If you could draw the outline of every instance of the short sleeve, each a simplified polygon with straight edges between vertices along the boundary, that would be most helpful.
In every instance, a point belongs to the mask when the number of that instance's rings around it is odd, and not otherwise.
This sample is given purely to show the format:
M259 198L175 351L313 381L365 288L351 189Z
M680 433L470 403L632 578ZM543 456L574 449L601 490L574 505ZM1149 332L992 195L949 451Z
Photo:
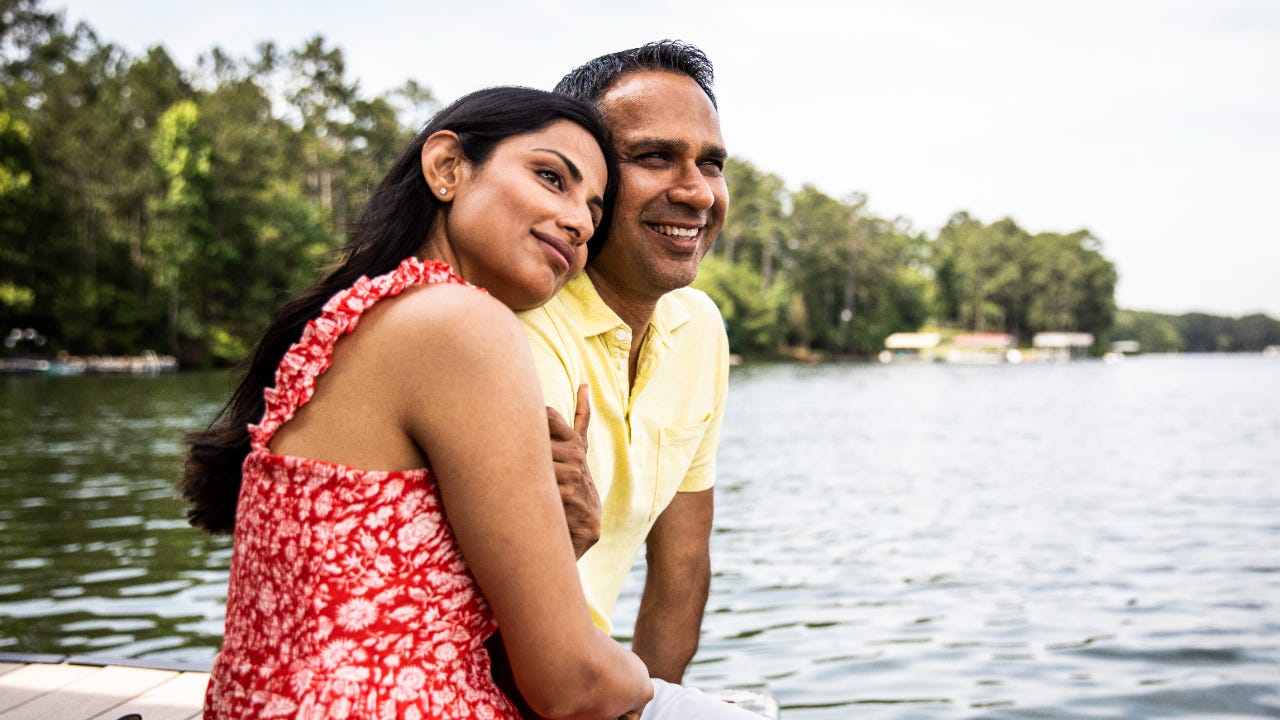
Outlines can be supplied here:
M573 350L574 345L563 324L556 321L547 306L517 313L527 336L546 405L556 410L567 422L572 423L576 404L577 387L585 381L585 374L581 366L581 360Z
M710 314L714 316L714 325L702 337L714 337L716 345L713 351L708 353L716 367L716 389L713 407L706 431L702 436L699 446L686 474L678 488L679 492L697 492L713 487L716 479L716 457L727 403L729 370L729 351L727 335L717 309Z

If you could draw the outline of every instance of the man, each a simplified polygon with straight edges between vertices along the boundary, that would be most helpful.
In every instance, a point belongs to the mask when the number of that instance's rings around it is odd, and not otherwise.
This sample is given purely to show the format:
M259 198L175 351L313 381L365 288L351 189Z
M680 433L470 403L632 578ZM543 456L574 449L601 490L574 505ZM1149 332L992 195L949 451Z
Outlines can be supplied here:
M647 574L631 646L654 678L654 698L644 710L643 720L749 720L756 715L678 685L695 652L710 582L709 540L713 513L715 458L727 395L728 345L721 315L708 297L687 287L724 224L728 200L723 171L726 155L713 93L711 64L699 49L682 43L665 41L596 58L567 75L555 89L595 103L611 131L621 167L618 194L607 229L592 240L587 268L544 307L522 313L546 398L556 471L585 592L595 623L608 633L613 606L641 545L646 545ZM497 635L489 643L497 678L518 702Z
M582 383L589 389L591 420L587 434L587 464L594 477L603 511L599 541L579 559L579 570L595 623L608 633L613 606L642 543L646 546L647 574L631 646L655 677L678 684L695 652L710 581L709 540L712 522L715 457L728 387L728 344L719 312L707 296L687 287L725 222L728 200L723 170L726 154L711 84L712 65L697 47L666 41L597 58L568 74L555 90L593 102L602 112L619 156L620 186L605 242L593 240L587 268L544 307L522 313L549 406L563 416L581 419L584 409L575 397Z

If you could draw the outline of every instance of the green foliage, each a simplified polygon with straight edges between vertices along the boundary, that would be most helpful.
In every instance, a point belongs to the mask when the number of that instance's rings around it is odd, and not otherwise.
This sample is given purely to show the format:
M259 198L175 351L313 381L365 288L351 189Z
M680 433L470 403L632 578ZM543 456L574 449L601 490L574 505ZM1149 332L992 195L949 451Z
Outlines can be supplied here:
M209 351L214 361L220 364L229 364L237 362L246 356L251 349L251 342L247 342L245 338L236 337L224 328L216 327L209 332Z
M1179 327L1178 319L1174 316L1156 313L1130 310L1119 310L1117 314L1112 337L1117 340L1133 340L1138 342L1143 352L1177 352L1183 349L1184 343Z
M1252 315L1237 319L1198 313L1189 313L1179 317L1179 327L1183 340L1182 350L1189 352L1226 352L1259 351L1270 345L1280 345L1280 322L1262 315Z
M1197 313L1175 315L1144 311L1120 310L1117 314L1113 337L1117 340L1137 340L1143 352L1259 352L1270 346L1280 346L1280 321L1262 314L1255 314L1236 318Z
M776 281L766 288L763 279L752 267L744 263L732 264L718 257L706 257L702 263L693 286L708 294L719 307L724 318L731 348L737 353L759 355L775 352L783 340L785 311L791 294L786 281Z
M16 311L26 311L34 303L35 295L32 289L20 286L13 283L0 281L0 306L6 306Z
M0 200L8 200L28 191L31 183L31 173L24 165L23 161L30 153L31 133L28 125L5 110L0 109ZM6 106L4 88L0 88L0 108Z
M247 352L282 299L313 281L358 213L368 191L412 132L398 118L396 101L417 113L435 103L429 90L414 82L385 97L361 98L346 76L342 53L317 36L288 53L264 43L253 58L238 60L215 48L202 57L194 74L179 68L160 46L134 59L83 25L67 30L59 13L43 11L39 0L3 0L0 15L0 326L35 328L49 339L48 351L136 353L146 349L174 352L185 366L232 363Z
M1035 333L1043 331L1085 331L1103 339L1108 336L1115 317L1114 290L1117 277L1114 265L1099 253L1100 242L1084 229L1069 234L1049 233L1031 234L1007 218L988 225L959 212L940 231L933 247L931 263L937 284L941 321L964 330L1010 333L1027 344Z

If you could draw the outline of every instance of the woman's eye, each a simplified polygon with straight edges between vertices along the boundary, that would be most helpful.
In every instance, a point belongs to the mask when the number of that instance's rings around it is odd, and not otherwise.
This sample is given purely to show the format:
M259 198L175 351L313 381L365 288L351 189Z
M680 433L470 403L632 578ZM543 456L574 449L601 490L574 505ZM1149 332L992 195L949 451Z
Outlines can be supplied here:
M543 169L536 172L543 179L558 188L563 187L563 181L561 176L558 172L551 170Z

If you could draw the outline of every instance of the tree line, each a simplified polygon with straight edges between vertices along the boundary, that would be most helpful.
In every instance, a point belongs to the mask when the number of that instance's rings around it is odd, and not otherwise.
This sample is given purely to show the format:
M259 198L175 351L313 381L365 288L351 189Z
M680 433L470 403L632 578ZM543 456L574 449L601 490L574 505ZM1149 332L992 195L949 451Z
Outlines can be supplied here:
M1227 317L1195 312L1178 315L1136 310L1119 310L1113 332L1114 337L1138 341L1144 352L1258 352L1270 347L1280 347L1280 321L1260 313L1238 317Z
M1080 331L1106 338L1115 319L1115 266L1101 254L1101 242L1087 231L1032 234L1007 218L988 224L959 211L932 237L915 230L902 218L886 219L868 212L865 195L836 199L809 185L791 194L779 177L733 159L726 168L731 200L727 226L695 284L716 298L726 317L731 346L740 352L768 354L787 347L830 355L874 356L889 333L916 330L926 325L970 331L1008 333L1025 345L1039 331Z
M0 329L33 328L46 340L45 353L126 354L150 349L178 356L185 366L226 365L242 359L282 298L310 283L337 247L372 186L437 105L428 87L411 80L383 95L364 97L346 73L343 53L318 36L289 51L262 42L251 57L235 59L216 47L200 57L192 71L178 67L162 46L134 58L83 24L70 28L37 0L0 0ZM725 170L732 200L726 227L696 281L723 309L733 351L748 355L869 356L877 352L887 334L930 326L1013 333L1024 344L1039 330L1084 331L1106 340L1116 334L1163 333L1155 318L1115 311L1115 269L1089 231L1031 234L1008 218L988 224L959 212L933 236L913 229L908 221L871 214L863 195L836 199L808 185L792 193L778 176L733 159ZM1189 320L1175 328L1180 349L1200 349ZM1222 328L1214 328L1213 348L1222 348Z
M414 82L375 98L364 98L346 74L342 52L318 37L289 52L263 42L251 58L234 58L216 48L201 57L194 72L181 70L161 46L137 58L102 40L85 23L66 29L59 13L44 11L36 0L0 1L0 234L0 328L32 328L48 340L46 350L88 354L135 353L147 348L176 355L187 365L229 364L243 357L282 298L312 281L353 221L372 183L376 183L413 131L400 118L424 116L436 105L430 91Z

